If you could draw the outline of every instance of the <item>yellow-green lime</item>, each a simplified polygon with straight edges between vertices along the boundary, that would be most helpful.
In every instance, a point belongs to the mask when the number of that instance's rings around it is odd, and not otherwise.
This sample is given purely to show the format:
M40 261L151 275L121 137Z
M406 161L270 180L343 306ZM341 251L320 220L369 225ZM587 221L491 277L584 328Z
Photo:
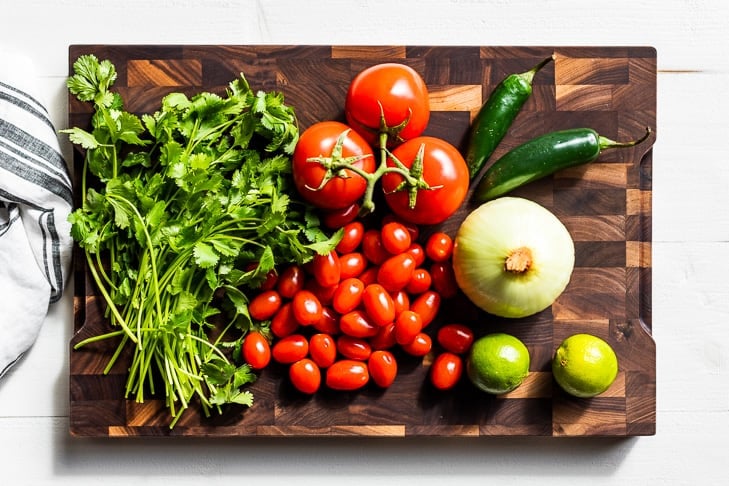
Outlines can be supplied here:
M565 339L556 350L552 362L552 369L554 377L560 387L573 396L584 398L593 397L602 393L608 389L614 381L618 372L618 360L613 348L604 340L591 334L579 333Z
M530 357L528 349L517 337L503 333L492 333L478 339L472 344L467 361L467 374L474 385L483 391L494 394L501 394L509 392L520 386L529 373Z

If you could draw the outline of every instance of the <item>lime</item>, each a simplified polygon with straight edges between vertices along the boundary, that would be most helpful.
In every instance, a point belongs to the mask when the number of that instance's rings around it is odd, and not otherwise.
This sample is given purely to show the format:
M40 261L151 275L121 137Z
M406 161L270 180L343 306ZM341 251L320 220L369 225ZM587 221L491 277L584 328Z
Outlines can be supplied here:
M523 382L529 372L530 356L527 347L517 338L511 335L503 333L493 333L479 338L473 343L467 359L467 374L474 385L483 391L494 394L503 394L515 389Z
M618 371L618 363L616 354L610 345L602 339L590 334L581 333L573 335L565 339L556 350L552 362L552 369L554 377L561 388L571 395L584 398L596 396L607 390L615 379Z

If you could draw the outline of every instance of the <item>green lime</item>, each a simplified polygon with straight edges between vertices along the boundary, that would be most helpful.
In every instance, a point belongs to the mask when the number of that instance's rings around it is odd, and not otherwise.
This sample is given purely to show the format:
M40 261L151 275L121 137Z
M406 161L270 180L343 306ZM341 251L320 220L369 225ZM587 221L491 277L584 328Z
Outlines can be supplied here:
M474 385L483 391L494 394L502 394L514 390L523 382L529 372L530 356L527 347L517 338L511 335L503 333L494 333L479 338L473 343L467 359L467 374Z
M610 345L602 339L593 335L581 333L573 335L565 339L556 350L552 362L552 369L555 380L566 392L577 397L587 398L601 394L609 388L617 376L618 368L618 362L616 354Z

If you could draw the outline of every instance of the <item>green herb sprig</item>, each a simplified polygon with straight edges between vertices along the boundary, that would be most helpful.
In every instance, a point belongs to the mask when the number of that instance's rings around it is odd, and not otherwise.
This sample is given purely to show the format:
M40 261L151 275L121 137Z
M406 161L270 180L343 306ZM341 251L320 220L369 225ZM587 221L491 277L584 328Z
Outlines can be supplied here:
M107 374L127 346L133 347L125 395L141 402L162 381L167 406L173 417L171 428L196 396L205 412L231 403L252 406L254 396L244 387L257 378L247 364L236 365L229 352L254 325L248 313L248 292L258 286L272 268L287 263L307 263L316 253L327 254L337 243L339 234L327 235L312 209L298 200L291 178L291 156L299 136L295 113L277 92L253 92L243 75L231 82L224 96L206 92L189 97L179 92L163 97L159 111L140 116L125 111L121 94L110 91L118 75L112 62L84 54L73 65L74 73L67 81L68 90L81 101L94 104L90 131L77 127L62 131L85 153L80 186L82 205L71 214L72 236L85 253L87 266L105 302L111 331L82 340L75 349L100 340L119 337L119 343L105 370ZM236 328L237 340L230 336Z

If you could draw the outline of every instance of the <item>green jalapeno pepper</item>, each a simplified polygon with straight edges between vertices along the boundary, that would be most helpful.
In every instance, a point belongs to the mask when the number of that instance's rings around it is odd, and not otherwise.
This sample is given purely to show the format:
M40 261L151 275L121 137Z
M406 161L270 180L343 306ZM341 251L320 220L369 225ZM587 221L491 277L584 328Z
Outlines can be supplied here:
M645 135L639 139L628 142L617 142L599 135L595 130L588 128L575 128L548 133L533 139L509 151L488 168L474 192L473 198L479 202L486 202L528 183L547 176L561 169L587 163L596 160L603 150L611 148L630 147L638 144L647 139L651 132L650 128L646 129Z
M470 178L474 179L478 174L507 132L509 128L532 92L532 82L535 75L541 68L554 59L552 55L528 71L518 74L512 74L503 79L494 89L477 114L471 126L465 158L469 171Z

